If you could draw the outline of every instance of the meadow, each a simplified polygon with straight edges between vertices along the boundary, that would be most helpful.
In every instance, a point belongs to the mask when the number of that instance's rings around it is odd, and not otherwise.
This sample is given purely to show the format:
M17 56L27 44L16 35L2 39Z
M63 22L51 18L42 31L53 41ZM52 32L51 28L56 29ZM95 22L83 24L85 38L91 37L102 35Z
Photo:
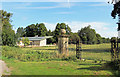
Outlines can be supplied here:
M111 44L96 44L94 45L82 45L82 59L85 59L84 61L82 60L81 61L77 59L76 60L75 53L75 45L69 45L69 52L70 56L66 58L67 57L60 57L58 54L58 48L57 46L45 47L41 47L25 48L13 47L3 46L2 49L2 59L6 62L8 66L11 70L11 74L14 75L97 75L99 76L104 75L108 76L113 75L114 70L113 72L105 63L111 60L110 45Z

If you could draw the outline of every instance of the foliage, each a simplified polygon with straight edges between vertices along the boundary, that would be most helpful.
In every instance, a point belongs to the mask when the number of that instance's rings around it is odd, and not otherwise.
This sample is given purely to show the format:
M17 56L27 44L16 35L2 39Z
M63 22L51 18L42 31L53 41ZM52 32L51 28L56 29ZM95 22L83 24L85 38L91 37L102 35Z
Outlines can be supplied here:
M110 39L109 38L101 37L101 35L97 33L96 32L94 29L90 28L92 26L88 25L90 26L85 27L78 31L78 35L79 35L84 45L85 44L97 44L106 43L110 43Z
M7 46L3 46L2 51L2 56L3 56L9 59L14 59L22 61L46 61L50 60L48 61L55 60L55 61L58 60L56 61L60 60L75 61L76 52L75 51L75 45L71 44L73 45L69 45L69 48L74 50L70 51L72 50L69 50L69 57L65 58L66 57L60 57L60 54L58 54L57 47L43 47L27 48L11 47ZM96 45L82 45L82 50L85 52L82 52L82 58L88 60L102 60L102 59L106 61L110 61L111 60L110 47L111 47L110 44L98 44Z
M28 37L35 37L33 36L37 35L37 26L34 24L32 24L28 26L25 28L25 34L26 32L25 36Z
M110 43L110 39L108 38L106 38L102 37L102 42L105 43Z
M80 37L84 44L95 44L96 42L96 34L95 30L90 28L90 24L89 26L85 27L80 30L79 31L78 33Z
M69 43L72 44L76 44L76 41L81 39L80 38L78 35L78 33L72 33L70 34Z
M96 32L96 36L97 44L101 44L102 43L102 39L100 35L101 34L97 34Z
M48 32L47 30L46 36L52 36L53 35L53 31L52 33L50 29Z
M55 39L53 38L48 38L47 40L47 44L51 44L54 43ZM47 30L46 36L53 36L54 35L53 31L52 33L50 29L48 32Z
M23 27L19 27L17 30L17 34L16 32L17 37L20 37L25 36L25 32Z
M35 35L42 36L46 36L47 30L47 29L44 24L45 23L39 23L41 24L36 23L38 24L32 24L26 27L25 30L25 34L26 32L25 36L30 37L34 37Z
M24 44L24 46L26 46L30 44L30 42L28 38L24 38L23 36L22 41Z
M47 29L44 24L45 23L40 23L42 24L38 24L37 27L38 31L37 35L40 36L46 36L47 30Z
M12 13L7 13L6 11L0 10L0 11L2 15L1 20L2 18L2 25L3 23L2 28L2 43L3 45L7 45L11 46L15 45L16 41L15 37L15 33L13 29L12 31L12 26L10 22L11 22L10 17L11 19Z
M48 30L47 32L47 28L46 28L44 23L39 23L41 24L36 23L38 24L32 24L23 29L21 26L21 28L19 27L17 31L16 37L17 37L21 36L20 37L24 36L29 37L34 37L35 35L42 36L53 36L53 38L49 38L47 41L47 44L51 44L59 42L58 41L58 36L61 35L61 29L65 29L66 30L66 34L70 35L70 40L69 40L70 42L68 43L72 43L71 42L75 44L76 40L80 40L84 43L82 44L97 44L106 43L110 43L110 39L108 38L101 37L101 35L97 33L96 32L94 29L90 28L90 25L81 29L78 33L73 33L71 32L71 28L67 25L64 23L57 23L56 27L54 31ZM79 34L79 38L78 36Z
M16 41L19 42L20 41L19 38L25 36L25 32L23 27L19 27L17 30L16 37Z
M119 14L120 14L120 10L119 6L120 4L120 0L118 3L114 4L114 8L111 14L112 17L115 18L116 18L116 15Z
M61 35L61 29L65 29L66 30L66 34L70 34L71 32L71 28L67 25L64 23L60 23L62 24L58 23L56 26L55 30L54 31L54 36L55 42L58 42L58 36Z

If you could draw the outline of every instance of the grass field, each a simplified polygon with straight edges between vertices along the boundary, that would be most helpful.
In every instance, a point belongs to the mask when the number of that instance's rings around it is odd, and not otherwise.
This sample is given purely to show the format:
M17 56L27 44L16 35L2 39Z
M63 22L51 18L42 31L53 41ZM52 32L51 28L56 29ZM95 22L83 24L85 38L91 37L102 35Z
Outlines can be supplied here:
M105 76L113 75L113 71L111 69L106 66L104 66L104 63L111 60L110 49L110 44L99 44L97 45L82 45L82 58L87 59L84 61L77 60L73 61L74 60L67 61L59 59L57 60L44 60L26 61L22 61L17 58L10 57L10 58L3 56L3 60L4 60L12 71L11 75L107 75ZM50 53L51 52L58 52L56 46L52 46L54 47L44 47L28 48L11 48L6 49L6 51L10 51L11 49L11 52L16 51L15 54L17 52L21 54L25 52L28 53L30 51L32 51L33 55L37 54L33 52L46 52ZM70 56L73 55L75 56L75 45L69 45L69 52ZM4 49L3 50L7 47L6 46L2 48Z

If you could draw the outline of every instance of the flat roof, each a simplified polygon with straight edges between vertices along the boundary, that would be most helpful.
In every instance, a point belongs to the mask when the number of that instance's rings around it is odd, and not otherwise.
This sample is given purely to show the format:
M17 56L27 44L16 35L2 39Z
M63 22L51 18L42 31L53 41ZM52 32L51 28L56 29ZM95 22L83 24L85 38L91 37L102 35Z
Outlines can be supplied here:
M31 41L36 41L43 40L48 38L52 38L54 36L46 36L42 37L21 37L18 39L27 38Z

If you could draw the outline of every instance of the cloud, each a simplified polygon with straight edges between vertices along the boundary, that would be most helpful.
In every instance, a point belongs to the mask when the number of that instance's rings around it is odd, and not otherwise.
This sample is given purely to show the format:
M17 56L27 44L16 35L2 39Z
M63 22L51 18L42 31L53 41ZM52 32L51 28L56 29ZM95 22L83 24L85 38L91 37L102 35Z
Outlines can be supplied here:
M98 33L103 37L117 37L118 33L117 35L116 27L111 27L111 28L108 26L112 24L101 22L85 22L77 21L74 21L70 22L64 22L69 25L72 30L72 32L78 32L79 29L80 31L80 29L85 27L89 25L91 25L91 28L95 29L97 33ZM47 28L48 29L53 30L51 31L55 30L56 24L58 23L45 23L45 24Z
M106 37L114 37L112 36L116 37L117 35L117 31L115 31L116 29L116 27L111 28L108 26L112 24L101 22L84 22L74 21L72 22L66 22L69 26L70 24L70 26L72 30L72 32L79 32L77 31L84 27L90 25L91 25L91 28L95 29L97 33L99 33L101 36Z
M26 4L23 6L15 7L18 9L48 9L61 8L69 8L73 6L75 6L75 4L73 3L69 3L65 2L67 3L56 3L56 5L48 6L44 6L32 7L27 6Z
M1 0L3 2L68 2L68 0ZM108 0L69 0L71 2L106 2L110 0Z
M113 6L107 3L103 2L104 3L100 3L89 5L90 6Z
M51 29L49 30L54 31L57 24L58 23L45 23L47 22L44 23L45 25L48 30Z

